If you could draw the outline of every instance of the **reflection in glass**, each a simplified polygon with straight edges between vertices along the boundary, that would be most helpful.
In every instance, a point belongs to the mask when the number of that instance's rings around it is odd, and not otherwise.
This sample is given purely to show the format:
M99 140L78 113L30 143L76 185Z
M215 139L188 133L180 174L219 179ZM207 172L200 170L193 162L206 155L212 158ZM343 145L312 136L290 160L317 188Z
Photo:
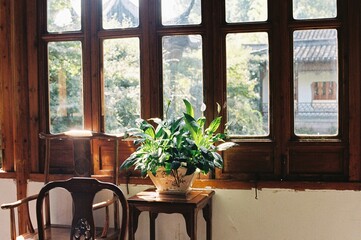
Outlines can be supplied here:
M296 135L306 135L313 136L326 135L326 136L338 134L338 87L339 83L338 78L338 57L337 30L333 29L324 29L320 30L312 30L294 31L293 36L294 47L293 60L294 78L293 82L294 88L294 131Z
M264 136L269 134L269 65L269 57L268 34L263 32L245 33L228 34L226 38L226 42L227 80L227 114L228 134L242 136Z
M268 17L267 10L267 0L225 0L226 2L226 22L231 23L249 22L253 22L266 21Z
M125 38L123 39L116 39L104 40L103 44L104 64L104 100L105 122L105 132L110 133L118 133L123 132L130 127L135 127L135 120L140 117L140 63L139 38Z
M337 15L337 0L293 0L293 13L294 19L314 19L331 18L335 18Z
M102 9L103 27L104 29L125 28L134 28L139 26L139 0L102 0Z
M83 129L83 89L82 66L82 50L81 43L77 41L71 41L69 42L50 42L48 45L48 60L49 76L48 80L49 94L50 120L50 131L53 133L63 132L74 128Z
M179 36L167 36L162 38L163 64L163 89L164 115L166 115L168 101L171 101L167 116L170 117L172 116L177 117L174 113L180 113L184 112L184 106L182 99L186 98L192 103L196 110L200 109L203 102L203 76L202 53L202 37L199 35L181 35ZM196 116L201 116L201 112L195 112Z
M162 0L161 2L162 12L161 17L162 15L162 25L187 25L192 24L192 25L201 23L201 0Z
M54 32L75 31L79 31L81 28L81 0L47 0L47 28L48 32Z

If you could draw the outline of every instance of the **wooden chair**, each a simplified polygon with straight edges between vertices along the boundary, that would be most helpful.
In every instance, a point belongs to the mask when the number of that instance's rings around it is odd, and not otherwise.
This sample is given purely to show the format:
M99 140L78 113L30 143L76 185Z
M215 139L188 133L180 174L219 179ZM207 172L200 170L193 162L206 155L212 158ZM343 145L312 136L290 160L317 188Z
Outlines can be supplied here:
M89 177L93 176L98 177L110 176L110 183L118 184L117 178L119 169L118 156L119 136L111 135L83 130L72 131L56 134L39 133L39 138L45 140L44 176L44 184L49 182L51 166L54 157L58 156L58 159L71 159L72 163L72 167L67 167L71 170L65 174L56 174L63 178L67 178L73 176ZM30 217L29 207L29 203L37 198L37 194L24 198L12 203L1 204L1 208L10 211L10 230L11 240L20 239L37 239L37 234ZM99 165L96 167L91 163L94 158L92 153L97 152L97 162L103 162L98 158L101 158L100 153L101 150L92 148L92 141L105 141L108 147L107 152L112 152L113 156L113 162L111 170L97 170L98 174L94 174L94 168L100 169ZM108 200L94 205L94 210L102 208L105 208L106 214L104 222L104 230L101 237L106 239L109 228L109 206L118 202L113 199ZM25 232L18 234L16 230L15 211L19 207L23 207L26 213L24 217L25 219ZM45 199L45 217L46 226L51 226L49 200ZM63 149L59 149L57 148L62 145L67 145L72 155L65 158L62 154ZM114 211L114 217L115 225L119 225L119 214ZM54 154L54 149L58 151L58 154Z
M75 177L64 181L55 181L47 183L40 191L36 202L36 210L38 229L38 240L57 239L68 239L72 240L81 239L95 239L97 230L95 227L93 215L93 203L94 197L99 191L107 189L113 192L122 209L121 227L111 239L124 240L127 232L128 216L128 205L123 193L115 184L111 183L102 182L92 178ZM71 228L55 227L49 228L44 225L43 204L44 200L48 195L49 191L55 188L62 188L71 193L74 208L73 209L73 215Z

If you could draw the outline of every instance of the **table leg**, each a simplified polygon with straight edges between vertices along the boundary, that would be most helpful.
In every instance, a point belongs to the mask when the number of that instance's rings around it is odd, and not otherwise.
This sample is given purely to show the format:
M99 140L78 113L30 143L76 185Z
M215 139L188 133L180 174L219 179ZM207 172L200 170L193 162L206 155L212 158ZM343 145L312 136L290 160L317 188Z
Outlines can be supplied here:
M207 240L211 240L212 238L212 199L210 199L206 206L203 209L203 218L205 219L206 223L206 230Z
M135 233L137 229L138 225L138 220L140 213L140 211L134 206L130 204L129 205L129 240L134 240L135 238Z
M154 240L156 239L155 236L155 221L158 215L158 213L155 213L150 211L149 213L150 223L150 240Z
M186 227L187 233L190 238L190 240L196 240L197 238L197 210L192 209L192 210L186 213L182 213L182 214L184 218L186 223Z

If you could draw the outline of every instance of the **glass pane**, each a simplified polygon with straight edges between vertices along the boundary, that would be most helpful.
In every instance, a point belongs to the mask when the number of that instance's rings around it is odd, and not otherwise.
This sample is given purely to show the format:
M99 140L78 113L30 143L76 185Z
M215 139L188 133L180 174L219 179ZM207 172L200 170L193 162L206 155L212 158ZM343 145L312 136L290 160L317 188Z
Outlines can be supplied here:
M311 30L295 31L293 35L294 40L294 51L293 55L294 63L294 129L296 135L336 135L338 132L338 88L339 84L338 77L338 56L337 31L333 29L326 29L322 30Z
M184 108L183 99L188 99L193 105L196 111L200 110L203 102L203 76L202 53L202 37L199 35L183 35L179 36L167 36L162 38L163 62L163 84L164 116L170 117L172 116L176 117L180 114L184 112ZM200 111L195 113L198 117L202 115ZM171 104L168 111L167 104L171 100Z
M268 17L267 10L267 0L226 0L226 22L230 23L245 22L249 22L266 21Z
M161 0L162 14L162 25L180 25L201 24L201 0Z
M226 54L227 68L227 110L228 134L242 136L264 136L269 134L269 70L268 66L269 60L269 53L268 34L263 32L256 33L244 33L228 34L226 38L226 46L227 50Z
M134 28L139 26L139 0L102 0L102 9L103 27L104 29L125 28Z
M105 131L108 133L118 133L123 132L130 127L135 127L135 120L140 117L140 63L139 38L125 38L123 39L118 39L104 40L103 44L104 64L104 100L105 122Z
M82 49L81 42L77 41L70 41L68 42L52 42L48 44L48 59L49 77L48 81L49 87L50 127L50 131L53 133L57 133L74 129L83 129L83 89L82 66Z
M56 32L73 31L77 31L81 29L81 0L47 0L47 28L48 32Z
M312 19L331 18L335 18L337 15L337 0L293 0L293 15L295 19Z

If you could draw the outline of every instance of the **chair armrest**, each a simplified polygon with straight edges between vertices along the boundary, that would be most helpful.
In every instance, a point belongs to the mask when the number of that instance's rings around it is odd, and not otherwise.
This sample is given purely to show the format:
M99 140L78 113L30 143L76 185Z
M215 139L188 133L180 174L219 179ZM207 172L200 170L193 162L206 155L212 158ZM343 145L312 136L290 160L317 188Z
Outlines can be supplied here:
M114 203L116 199L115 196L114 198L104 201L94 204L93 205L93 210L97 210L102 208L107 207Z
M29 207L29 202L37 199L38 195L39 194L35 194L11 203L5 203L1 205L1 209L8 210L10 211L10 229L11 239L15 239L17 235L16 233L15 218L15 213L14 209L20 206L25 204L26 208L26 213L27 215L25 220L26 222L26 228L28 232L28 233L32 234L35 232L30 218Z
M34 194L36 195L32 195L27 197L23 199L21 199L11 203L5 203L1 205L1 209L12 209L18 207L23 204L27 204L29 202L33 200L36 200L38 195L39 194Z
M103 238L107 237L108 232L109 228L109 206L113 204L117 204L117 196L112 197L114 198L108 199L108 200L93 204L93 210L97 210L105 208L105 218L102 232L100 237ZM116 207L115 205L114 207Z

